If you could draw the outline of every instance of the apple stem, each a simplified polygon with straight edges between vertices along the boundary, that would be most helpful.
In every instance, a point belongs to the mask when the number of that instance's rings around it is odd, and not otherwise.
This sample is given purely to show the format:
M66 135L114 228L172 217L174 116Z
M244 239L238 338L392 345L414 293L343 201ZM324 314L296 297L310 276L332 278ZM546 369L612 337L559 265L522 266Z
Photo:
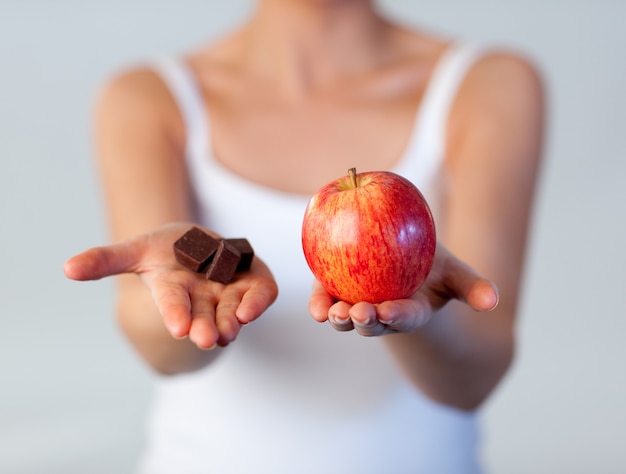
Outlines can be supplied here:
M351 181L353 188L357 188L358 187L357 178L356 168L351 168L348 170L348 174L351 180Z

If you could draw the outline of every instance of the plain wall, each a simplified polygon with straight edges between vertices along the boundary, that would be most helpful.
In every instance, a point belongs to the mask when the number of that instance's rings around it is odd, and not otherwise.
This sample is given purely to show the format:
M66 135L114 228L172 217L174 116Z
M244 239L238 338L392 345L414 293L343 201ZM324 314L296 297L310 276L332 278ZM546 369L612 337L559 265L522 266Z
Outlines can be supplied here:
M76 283L63 279L62 264L73 253L107 241L100 191L93 160L91 131L93 102L101 83L118 69L133 62L179 51L215 37L244 18L249 11L251 1L147 0L70 1L0 0L0 230L0 473L129 473L141 446L145 407L149 402L152 378L120 335L114 319L113 282ZM515 366L485 407L484 460L492 473L608 474L626 472L626 276L626 189L626 111L626 2L605 0L397 1L382 2L387 10L410 24L516 48L534 59L544 75L549 97L549 126L542 180L538 194L519 325L520 342Z

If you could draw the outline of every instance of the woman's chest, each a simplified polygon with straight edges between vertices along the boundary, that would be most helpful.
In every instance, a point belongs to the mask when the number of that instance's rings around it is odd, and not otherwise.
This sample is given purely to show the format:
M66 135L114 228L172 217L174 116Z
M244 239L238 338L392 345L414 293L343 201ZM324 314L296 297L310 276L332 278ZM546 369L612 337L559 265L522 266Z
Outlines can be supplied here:
M312 193L324 184L343 175L348 168L355 167L361 171L391 169L401 160L408 145L412 139L415 126L417 103L413 100L393 100L380 103L364 102L352 103L348 101L336 103L320 102L288 106L274 106L270 105L226 108L214 107L210 113L211 141L212 152L218 161L236 174L255 183L275 189L295 193Z

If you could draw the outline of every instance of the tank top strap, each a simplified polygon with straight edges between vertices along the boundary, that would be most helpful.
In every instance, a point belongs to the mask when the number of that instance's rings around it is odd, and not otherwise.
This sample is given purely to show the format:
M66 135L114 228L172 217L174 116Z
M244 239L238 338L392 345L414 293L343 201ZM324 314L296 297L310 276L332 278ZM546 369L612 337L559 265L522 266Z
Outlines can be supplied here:
M410 159L403 165L413 169L417 164L420 173L430 177L441 163L445 155L447 122L450 111L459 90L468 72L475 63L486 51L486 47L477 43L459 42L450 46L443 54L431 75L417 115L412 139L407 154Z
M208 118L205 111L202 93L189 67L182 58L174 57L166 57L155 60L152 67L165 83L176 103L183 118L187 135L186 145L188 157L204 156L208 141Z

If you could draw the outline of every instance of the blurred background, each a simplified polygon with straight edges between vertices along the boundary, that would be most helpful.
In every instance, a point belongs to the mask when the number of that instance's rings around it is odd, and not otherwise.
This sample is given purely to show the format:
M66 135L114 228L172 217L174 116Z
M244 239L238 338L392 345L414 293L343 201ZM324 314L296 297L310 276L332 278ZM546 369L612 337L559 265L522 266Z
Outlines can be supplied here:
M113 282L76 283L64 279L61 268L66 258L87 247L107 241L99 186L93 163L91 127L94 98L103 82L123 66L166 54L173 54L218 36L247 17L252 1L170 0L114 0L81 2L77 0L0 0L0 241L0 473L128 473L141 446L145 407L149 400L152 378L120 335L114 321ZM407 23L454 35L497 43L529 54L543 72L549 95L549 129L542 180L538 196L519 327L520 343L515 367L484 408L484 461L492 473L607 474L626 472L626 185L626 27L626 3L621 0L436 0L381 1L382 8Z

